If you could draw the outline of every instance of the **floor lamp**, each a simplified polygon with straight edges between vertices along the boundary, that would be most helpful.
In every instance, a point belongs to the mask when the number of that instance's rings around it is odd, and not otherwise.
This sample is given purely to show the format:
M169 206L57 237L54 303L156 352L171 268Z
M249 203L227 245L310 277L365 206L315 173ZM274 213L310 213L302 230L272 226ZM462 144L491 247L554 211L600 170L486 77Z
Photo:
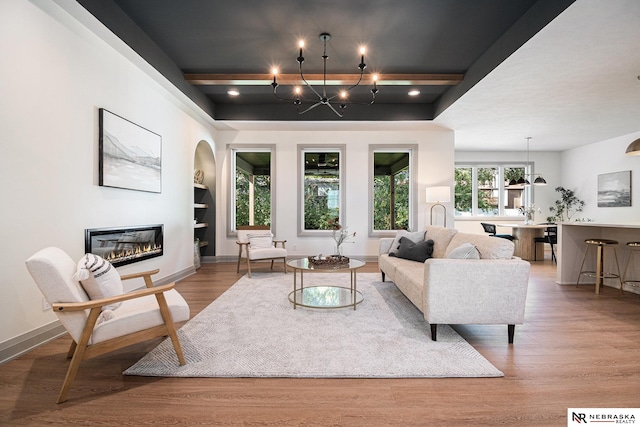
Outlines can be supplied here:
M430 224L433 225L433 209L437 206L442 206L444 213L444 227L446 227L446 217L447 215L445 206L440 203L443 202L450 202L450 186L437 186L435 187L430 187L426 188L426 203L434 203L430 211Z

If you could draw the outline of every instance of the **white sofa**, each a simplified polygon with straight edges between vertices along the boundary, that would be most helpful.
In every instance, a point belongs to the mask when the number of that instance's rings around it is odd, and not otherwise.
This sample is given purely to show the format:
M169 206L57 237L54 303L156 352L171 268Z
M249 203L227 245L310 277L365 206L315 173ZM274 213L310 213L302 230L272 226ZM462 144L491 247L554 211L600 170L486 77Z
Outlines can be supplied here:
M427 226L424 238L434 240L433 258L429 258L423 263L400 258L388 255L395 238L381 238L378 260L383 282L387 279L393 282L414 305L420 310L431 327L432 340L436 341L438 324L508 324L508 341L512 344L516 324L523 324L530 267L529 263L513 256L514 246L512 242L506 239L475 234L461 233L454 229L432 226ZM464 243L469 243L475 246L480 259L456 259L448 258L454 250Z

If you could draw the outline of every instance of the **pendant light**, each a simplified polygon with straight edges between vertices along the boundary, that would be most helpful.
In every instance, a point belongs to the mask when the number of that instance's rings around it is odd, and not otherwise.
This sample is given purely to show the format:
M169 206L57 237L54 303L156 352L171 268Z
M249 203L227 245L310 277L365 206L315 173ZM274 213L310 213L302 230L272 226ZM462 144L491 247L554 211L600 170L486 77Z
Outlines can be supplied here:
M625 154L630 155L640 155L640 138L639 138L635 140L627 147Z
M533 184L539 186L547 185L546 180L539 174L526 173L515 183L523 185L531 185L527 178L528 177L534 179ZM526 170L530 169L529 152L529 146L531 137L526 137L527 143L527 153Z

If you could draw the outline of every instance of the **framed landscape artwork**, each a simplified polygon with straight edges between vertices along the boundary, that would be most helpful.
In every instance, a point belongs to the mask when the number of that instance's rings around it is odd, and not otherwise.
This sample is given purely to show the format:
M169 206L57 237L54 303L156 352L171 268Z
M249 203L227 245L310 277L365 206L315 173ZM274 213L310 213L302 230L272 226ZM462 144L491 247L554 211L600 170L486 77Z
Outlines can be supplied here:
M99 185L104 186L150 192L161 193L161 156L162 140L161 136L107 110L100 108L99 113Z
M598 184L597 203L598 207L626 207L631 206L631 170L604 174L598 175Z

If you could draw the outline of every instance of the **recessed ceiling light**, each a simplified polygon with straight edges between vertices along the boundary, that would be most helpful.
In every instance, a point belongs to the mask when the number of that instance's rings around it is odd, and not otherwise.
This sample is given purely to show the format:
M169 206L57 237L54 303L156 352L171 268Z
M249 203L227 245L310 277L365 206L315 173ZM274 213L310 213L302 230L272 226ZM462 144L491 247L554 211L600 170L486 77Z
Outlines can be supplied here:
M410 90L408 93L409 96L416 96L420 94L420 91L418 90Z
M228 90L227 93L230 96L238 96L240 93L236 90Z

